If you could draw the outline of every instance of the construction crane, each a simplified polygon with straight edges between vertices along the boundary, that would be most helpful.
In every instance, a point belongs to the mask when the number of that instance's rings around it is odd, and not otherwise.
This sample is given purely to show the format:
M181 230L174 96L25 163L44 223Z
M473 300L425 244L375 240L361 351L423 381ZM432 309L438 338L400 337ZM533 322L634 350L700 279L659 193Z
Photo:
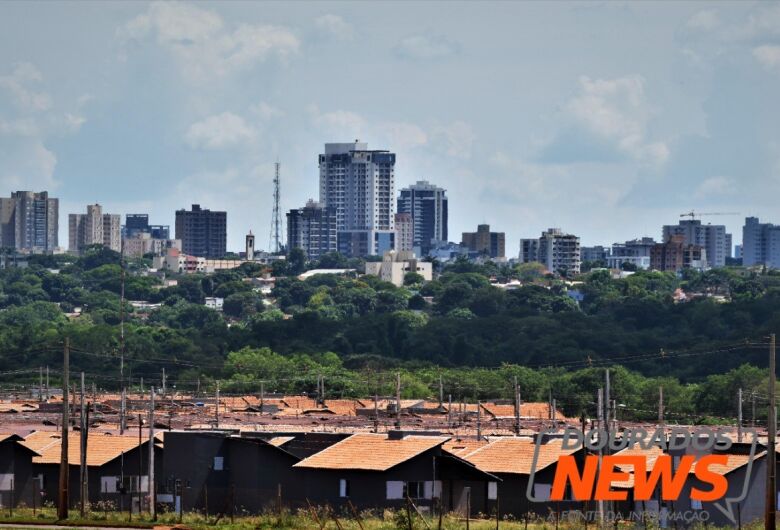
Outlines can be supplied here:
M692 211L680 214L680 217L690 217L691 221L695 219L695 217L708 216L733 215L739 215L739 212L704 212L706 213Z

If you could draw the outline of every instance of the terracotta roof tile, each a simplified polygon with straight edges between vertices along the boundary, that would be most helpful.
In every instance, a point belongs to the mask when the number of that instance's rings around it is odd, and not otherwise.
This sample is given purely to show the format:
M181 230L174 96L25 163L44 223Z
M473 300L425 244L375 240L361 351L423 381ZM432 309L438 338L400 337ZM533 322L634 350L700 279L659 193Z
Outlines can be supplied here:
M750 460L750 455L734 454L728 454L728 460L725 465L717 464L709 464L708 469L714 473L721 475L726 475L747 464ZM698 461L691 466L690 473L694 473ZM765 456L767 452L763 452L755 456L755 458L761 458Z
M489 443L487 440L465 439L449 439L442 447L442 449L454 455L462 457L473 452L477 449Z
M138 438L133 436L119 436L100 434L101 435L89 434L87 450L87 466L101 466L118 457L123 453L138 448ZM61 457L61 436L58 432L36 431L26 437L21 444L40 454L33 459L33 464L59 464ZM70 432L68 440L68 459L70 464L78 465L80 461L80 434L76 432ZM144 439L142 443L145 447L148 440Z
M489 473L530 474L536 444L533 438L511 437L503 437L491 442L462 457L473 464L479 469ZM577 449L562 449L562 440L552 440L547 443L540 445L536 471L541 470L556 462L560 456L576 453Z
M447 441L448 437L408 435L400 439L389 439L385 434L374 434L364 433L353 435L297 463L294 467L321 469L339 469L385 471Z

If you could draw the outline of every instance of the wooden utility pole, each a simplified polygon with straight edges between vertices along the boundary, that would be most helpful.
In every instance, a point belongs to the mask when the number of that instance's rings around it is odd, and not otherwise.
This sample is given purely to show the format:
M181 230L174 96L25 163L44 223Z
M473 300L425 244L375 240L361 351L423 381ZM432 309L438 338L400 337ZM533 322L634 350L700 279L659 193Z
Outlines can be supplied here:
M766 491L765 516L765 530L775 530L776 526L776 511L777 507L776 486L776 453L775 449L776 437L776 397L775 393L776 375L776 361L775 357L776 341L774 332L770 337L769 360L769 391L768 430Z
M477 414L476 418L477 436L477 441L481 441L481 401L477 400Z
M514 376L514 397L515 429L515 434L519 435L521 427L521 421L520 423L521 413L521 406L520 391L518 383L517 376Z
M126 423L125 417L126 413L126 391L123 387L121 391L120 404L120 410L119 427L120 435L123 435L126 427L125 425Z
M448 406L447 415L448 429L452 429L452 398L451 394L448 394Z
M396 418L395 427L400 430L401 424L401 377L399 371L396 378Z
M46 369L46 398L47 402L50 396L49 374L49 367L47 364Z
M156 521L155 479L154 474L155 469L154 452L154 439L155 435L154 414L154 387L151 387L150 392L149 428L149 432L148 485L150 515L152 520Z
M219 418L220 396L220 385L219 381L216 381L216 396L215 419L215 428L219 430Z
M69 384L69 338L65 337L63 352L63 374L62 391L63 395L62 410L61 455L59 475L59 484L58 497L57 516L59 520L64 520L68 518L68 504L69 500L68 496L69 474L68 456L69 408L68 390Z
M442 377L440 374L439 379L439 410L441 410L443 406L443 395L444 397L443 390L443 384Z
M597 420L599 431L598 437L601 436L602 429L604 429L604 424L603 417L604 413L603 400L603 389L599 387L597 395ZM602 525L604 520L605 513L604 512L604 501L600 498L598 502L599 524ZM602 453L601 444L599 444L598 456L599 458L599 471L601 468L601 463Z
M260 383L260 411L261 415L264 409L264 383L262 380Z
M741 443L743 435L742 431L743 423L743 417L742 394L742 388L739 388L737 398L738 412L737 419L738 423L737 428L737 434L738 442Z
M42 367L39 367L39 390L38 401L41 402L43 401L43 371Z
M84 372L81 372L81 384L80 407L80 516L84 519L86 511L86 504L87 500L86 495L87 461L86 442L86 424L85 395L85 389Z

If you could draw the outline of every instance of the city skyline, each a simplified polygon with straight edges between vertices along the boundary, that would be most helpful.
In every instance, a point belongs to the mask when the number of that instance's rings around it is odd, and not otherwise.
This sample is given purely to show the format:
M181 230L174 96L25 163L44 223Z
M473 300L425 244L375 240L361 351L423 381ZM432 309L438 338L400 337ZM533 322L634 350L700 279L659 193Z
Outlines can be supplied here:
M147 213L160 224L174 225L174 211L195 204L230 213L228 249L242 249L244 233L255 232L258 248L266 248L271 219L273 163L282 162L282 212L318 198L317 157L324 143L359 140L397 154L396 191L425 179L447 190L450 201L449 234L458 234L485 223L506 234L507 255L517 255L520 239L556 226L580 236L583 244L596 245L645 236L659 239L662 224L675 224L684 211L737 211L740 215L702 220L725 225L738 245L745 216L776 221L773 199L780 190L780 133L775 122L780 86L780 48L776 44L780 7L775 4L702 3L581 5L577 4L461 4L443 21L438 4L320 3L309 4L306 18L286 4L204 3L84 3L78 11L64 4L5 3L0 37L0 187L5 190L46 190L61 200L60 213L82 212L85 204L99 203L112 213ZM542 30L554 22L563 30L555 37ZM60 220L59 243L67 241L67 224Z

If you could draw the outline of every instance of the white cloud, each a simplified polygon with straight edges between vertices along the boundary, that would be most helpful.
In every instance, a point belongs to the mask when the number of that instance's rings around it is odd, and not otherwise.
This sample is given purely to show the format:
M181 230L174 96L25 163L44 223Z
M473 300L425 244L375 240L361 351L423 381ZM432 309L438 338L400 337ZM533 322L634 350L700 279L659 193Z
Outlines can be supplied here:
M298 52L300 45L299 39L289 28L279 26L243 24L234 29L228 28L222 18L217 14L194 5L178 2L152 2L146 12L133 19L118 29L117 33L121 40L141 40L152 36L156 43L174 56L185 75L194 81L204 81L215 75L222 76L275 56L282 60Z
M409 149L424 145L428 143L428 136L424 130L416 124L403 122L386 122L380 124L379 128L391 147L398 150Z
M594 79L584 76L580 78L580 93L568 103L567 108L577 123L587 131L603 139L614 143L618 150L638 160L662 165L669 157L669 147L663 142L646 140L646 130L650 115L650 109L644 94L644 80L639 74L613 79Z
M762 45L754 48L752 51L754 58L762 64L766 69L771 70L780 69L780 45Z
M261 102L251 106L249 110L260 119L264 121L267 121L274 118L280 117L284 115L283 111L265 102Z
M700 183L695 192L695 197L702 199L714 196L721 196L734 194L737 190L735 181L734 180L724 176L717 176L706 179Z
M713 10L703 10L696 13L687 20L686 26L693 29L709 31L717 28L720 24L718 13Z
M54 177L54 173L57 162L57 156L46 147L40 139L33 137L6 136L0 139L0 187L5 190L22 189L40 189L51 190L56 189L58 184Z
M354 28L340 16L332 14L326 14L319 17L315 20L315 26L320 32L328 35L340 40L345 41L352 40L354 36Z
M476 137L471 126L463 121L456 121L446 125L434 126L432 134L435 141L448 156L463 159L467 159L471 157L473 144Z
M43 111L49 109L52 104L51 97L47 94L43 92L37 92L27 87L27 85L42 81L42 76L39 70L33 65L29 63L18 63L11 74L4 76L0 76L0 87L7 89L14 97L17 105L26 110Z
M459 53L459 45L446 37L438 35L413 35L403 39L396 45L395 50L400 57L419 60L440 59Z
M317 106L310 106L309 110L315 125L323 130L334 138L341 138L345 141L361 137L366 130L366 120L360 115L354 112L345 110L337 110L329 112L321 113Z
M254 141L257 134L256 130L245 122L244 118L229 112L224 112L217 115L213 115L191 125L185 135L185 140L191 147L195 148L216 150L228 148Z

